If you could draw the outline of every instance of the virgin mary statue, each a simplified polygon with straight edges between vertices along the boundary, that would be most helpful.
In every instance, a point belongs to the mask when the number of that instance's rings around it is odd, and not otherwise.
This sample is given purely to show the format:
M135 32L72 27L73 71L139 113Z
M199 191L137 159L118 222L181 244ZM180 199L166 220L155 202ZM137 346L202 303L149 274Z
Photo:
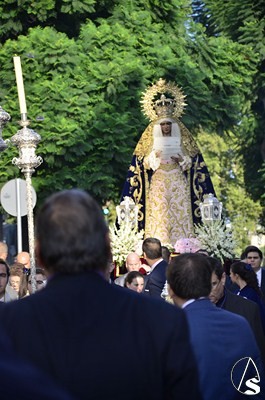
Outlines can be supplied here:
M214 193L212 183L206 166L202 156L190 132L179 119L183 112L185 104L183 92L173 83L160 79L157 83L148 88L142 97L143 112L149 118L151 122L143 133L134 151L132 160L127 176L122 195L122 200L127 196L132 198L138 208L138 229L144 229L145 237L156 237L164 244L174 245L176 241L182 238L194 237L194 224L201 222L199 205L202 201L205 194Z

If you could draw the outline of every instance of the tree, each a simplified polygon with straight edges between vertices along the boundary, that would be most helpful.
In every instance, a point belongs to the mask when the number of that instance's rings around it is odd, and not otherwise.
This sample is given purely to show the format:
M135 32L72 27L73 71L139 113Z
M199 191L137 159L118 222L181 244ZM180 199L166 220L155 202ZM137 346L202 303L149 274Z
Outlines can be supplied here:
M262 209L260 203L251 199L246 190L244 183L244 170L242 160L242 156L238 157L237 144L237 136L231 132L226 137L222 137L216 134L207 133L201 130L198 136L198 141L208 167L212 174L213 182L217 197L223 204L223 215L228 224L232 226L233 234L236 240L236 252L237 256L241 255L242 249L246 247L249 243L249 235L255 233L257 228L257 223Z
M207 132L224 132L241 123L242 109L250 110L253 77L256 65L255 55L250 48L222 37L208 37L200 25L193 23L190 15L189 0L172 0L165 3L154 0L142 1L55 2L50 0L37 7L34 14L28 1L21 2L18 10L14 10L14 1L9 1L10 8L6 9L6 2L0 2L3 12L0 19L11 22L0 33L4 42L0 50L0 100L1 104L12 116L13 120L4 130L4 138L14 135L18 127L13 121L19 117L15 82L11 57L16 53L21 56L29 114L32 121L31 125L43 138L36 151L45 159L43 165L37 169L33 179L40 200L55 190L77 186L88 190L101 201L118 199L134 145L147 123L141 112L139 104L142 93L148 85L162 77L180 84L187 95L187 107L184 121L194 134L202 127ZM3 184L7 179L18 175L17 169L11 166L11 160L17 153L14 147L2 154L1 163L8 168L0 170L0 179ZM77 19L80 23L73 34L71 24L63 30L60 24L60 15L62 4L70 6L76 7L64 12L72 23ZM37 16L30 28L28 22L33 14ZM12 29L16 21L19 29L15 35ZM84 10L85 5L91 9Z
M203 2L199 1L193 1L194 9L194 16L195 20L201 22L206 29L206 33L211 37L224 36L242 45L251 46L256 55L257 62L255 75L253 76L252 91L251 106L247 109L243 108L241 121L236 130L239 139L238 146L238 153L243 154L244 171L245 183L248 194L255 200L261 200L263 207L263 225L265 225L265 196L264 192L265 182L265 138L264 134L265 116L265 75L264 71L265 59L265 38L264 34L265 24L264 2L260 0L249 1L229 0L223 2L220 8L220 2L213 0L207 0Z

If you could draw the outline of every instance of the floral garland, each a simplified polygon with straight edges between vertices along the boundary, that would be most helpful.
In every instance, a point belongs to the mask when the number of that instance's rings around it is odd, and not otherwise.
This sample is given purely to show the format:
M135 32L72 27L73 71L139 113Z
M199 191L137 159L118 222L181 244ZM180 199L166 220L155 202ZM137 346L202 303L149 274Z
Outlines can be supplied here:
M119 230L115 225L109 228L110 234L111 243L113 260L116 264L116 265L120 267L125 264L126 258L129 253L137 251L137 248L139 248L139 242L143 241L144 231L142 230L139 232L132 228L130 224L121 223Z
M227 258L234 258L235 254L234 248L236 243L233 238L232 232L227 230L225 224L223 220L217 220L207 224L199 225L195 225L195 232L198 240L200 241L202 248L208 251L210 256L218 258L223 262Z
M194 253L202 247L200 241L197 239L199 238L181 238L183 239L178 239L175 244L174 247L175 252L180 254L187 253Z

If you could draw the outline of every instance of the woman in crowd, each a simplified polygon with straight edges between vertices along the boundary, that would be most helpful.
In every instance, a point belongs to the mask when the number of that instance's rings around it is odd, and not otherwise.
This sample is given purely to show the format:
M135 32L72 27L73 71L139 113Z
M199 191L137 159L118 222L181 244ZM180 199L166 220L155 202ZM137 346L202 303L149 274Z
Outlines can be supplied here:
M127 275L124 282L124 287L128 287L127 288L137 292L138 293L142 293L144 288L144 278L142 274L140 272L136 271L132 271L127 274Z
M9 284L18 295L19 298L19 291L20 287L23 277L23 268L24 268L23 264L17 263L15 263L10 266L10 273L9 280Z
M251 265L245 263L245 262L240 261L232 264L230 268L230 277L232 282L238 285L240 289L237 293L239 295L257 303L259 307L264 332L265 334L265 305L263 299L262 293L259 287L257 277L251 266Z

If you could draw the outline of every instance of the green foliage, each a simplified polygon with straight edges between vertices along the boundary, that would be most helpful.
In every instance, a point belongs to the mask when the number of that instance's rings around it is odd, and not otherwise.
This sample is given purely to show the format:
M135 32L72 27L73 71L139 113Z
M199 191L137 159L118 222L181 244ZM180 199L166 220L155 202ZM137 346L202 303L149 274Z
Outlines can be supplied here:
M256 62L255 73L252 79L252 88L251 86L252 97L248 97L248 107L244 107L241 120L237 127L238 143L238 150L239 154L243 155L244 173L247 193L255 200L260 200L263 207L263 225L265 225L265 201L264 197L265 177L265 139L264 135L265 115L265 76L264 72L265 54L265 24L264 1L260 0L247 0L242 2L241 0L228 0L220 6L220 2L216 0L207 0L203 2L196 1L195 7L196 13L195 19L203 23L207 34L210 36L224 36L236 43L239 43L247 48L252 47L255 53ZM246 61L253 59L251 55L247 55Z
M250 240L250 234L256 233L257 225L257 221L260 219L262 208L259 201L254 201L248 196L244 182L244 175L242 157L238 157L237 146L237 139L236 135L230 132L229 136L223 137L200 131L198 139L203 155L211 175L218 199L223 203L223 215L226 219L231 221L234 236L236 240L236 253L240 256L242 249L248 245Z
M165 2L155 0L127 1L123 0L79 1L46 0L17 2L10 0L0 2L0 35L2 43L0 50L0 105L12 115L12 120L4 129L3 135L5 139L14 135L19 128L15 121L20 119L12 58L15 53L21 56L28 110L32 128L43 137L36 151L45 161L35 172L33 180L40 201L53 191L65 188L78 187L88 190L100 201L105 204L109 200L118 201L128 165L135 145L147 122L141 112L139 100L146 87L161 77L175 82L182 87L187 97L188 106L183 121L195 133L200 131L224 133L234 130L240 138L243 126L247 128L244 145L248 146L246 136L250 129L258 131L262 123L253 108L253 99L258 102L259 96L253 89L257 83L253 82L260 59L260 50L251 43L249 47L244 42L236 43L221 35L209 37L202 25L192 23L190 4L188 0L172 0ZM11 165L12 158L17 155L17 149L11 147L1 155L0 185L19 174L17 168ZM220 166L214 165L218 170L216 181L221 180L221 197L230 196L225 180L234 187L224 160L222 165L226 172L222 173ZM236 152L236 145L229 157L230 163ZM227 160L225 147L221 158ZM218 148L212 157L219 157ZM242 176L242 190L246 190ZM257 218L257 213L250 218Z

